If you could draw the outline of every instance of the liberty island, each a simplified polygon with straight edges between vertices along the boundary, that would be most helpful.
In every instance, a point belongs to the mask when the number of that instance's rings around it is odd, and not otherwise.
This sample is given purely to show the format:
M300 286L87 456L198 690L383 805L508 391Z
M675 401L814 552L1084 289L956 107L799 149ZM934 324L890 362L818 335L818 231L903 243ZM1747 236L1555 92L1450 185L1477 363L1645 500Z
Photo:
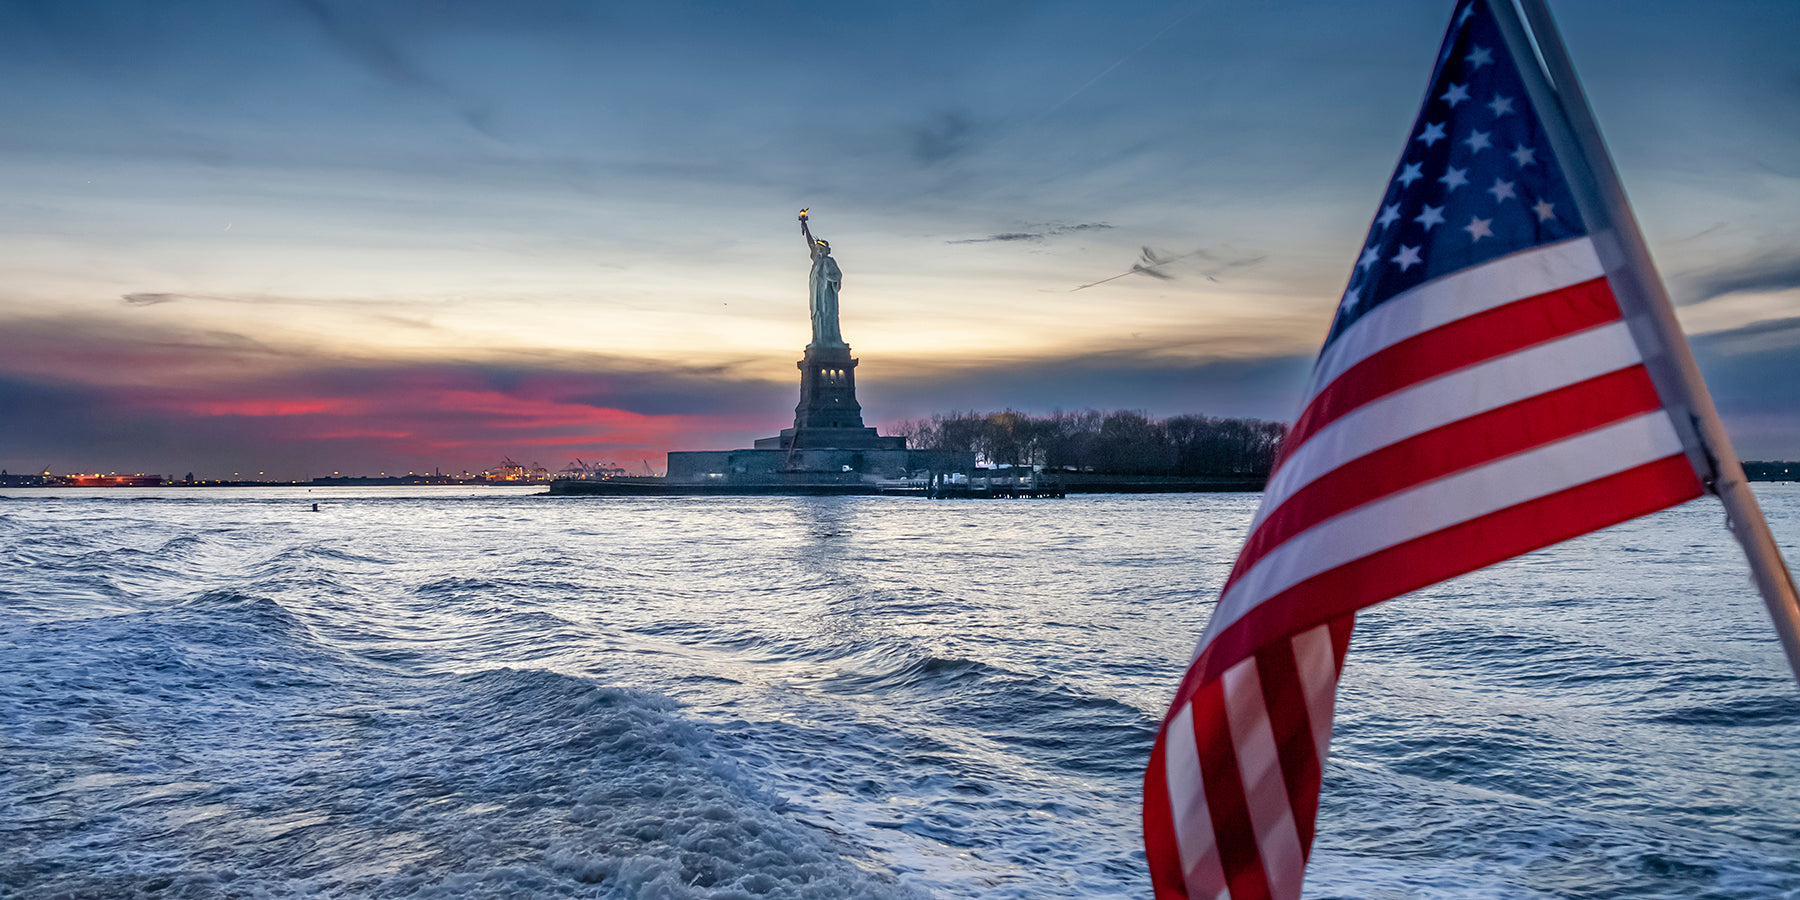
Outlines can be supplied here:
M665 477L614 478L603 481L553 481L551 494L868 494L891 490L923 490L954 473L973 473L977 461L973 452L909 449L905 436L880 435L877 428L865 425L856 393L855 370L859 363L842 337L839 314L843 273L828 242L812 235L809 210L802 209L798 219L811 261L808 285L811 338L796 366L800 373L799 398L792 425L746 449L669 451Z

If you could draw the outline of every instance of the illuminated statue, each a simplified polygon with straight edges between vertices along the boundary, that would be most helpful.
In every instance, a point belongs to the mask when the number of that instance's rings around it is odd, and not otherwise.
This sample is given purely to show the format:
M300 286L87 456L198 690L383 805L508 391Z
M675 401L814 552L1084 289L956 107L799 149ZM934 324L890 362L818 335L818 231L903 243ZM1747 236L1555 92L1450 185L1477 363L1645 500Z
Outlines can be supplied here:
M840 334L838 296L842 281L842 272L831 254L828 242L813 237L808 226L808 210L802 209L799 215L803 235L807 242L812 260L812 267L809 279L812 340L808 347L847 347Z

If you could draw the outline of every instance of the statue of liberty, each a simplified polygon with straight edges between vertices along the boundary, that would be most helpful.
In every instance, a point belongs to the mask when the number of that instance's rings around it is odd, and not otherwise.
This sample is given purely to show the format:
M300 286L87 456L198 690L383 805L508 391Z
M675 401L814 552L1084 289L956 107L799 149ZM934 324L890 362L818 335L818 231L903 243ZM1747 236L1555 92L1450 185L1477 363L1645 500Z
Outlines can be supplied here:
M803 235L807 242L812 260L812 267L809 278L812 340L808 347L847 347L840 334L838 296L842 281L841 270L830 254L830 247L827 241L813 238L808 225L808 210L802 209L799 215Z

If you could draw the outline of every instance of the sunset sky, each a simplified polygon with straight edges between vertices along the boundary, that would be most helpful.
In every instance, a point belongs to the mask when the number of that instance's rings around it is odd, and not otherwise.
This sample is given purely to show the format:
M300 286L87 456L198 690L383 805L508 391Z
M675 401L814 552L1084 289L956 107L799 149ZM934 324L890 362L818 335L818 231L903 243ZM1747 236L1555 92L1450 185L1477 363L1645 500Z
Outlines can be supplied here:
M1416 110L1452 4L1398 0L1349 4L1132 3L690 4L343 2L98 3L45 0L0 8L0 468L302 478L333 472L483 469L506 456L559 469L575 457L660 468L665 450L737 448L790 424L807 321L807 257L794 216L805 205L844 268L843 333L860 358L859 396L874 426L955 410L1120 408L1287 419ZM1800 4L1645 0L1553 4L1634 204L1742 456L1800 459ZM1164 281L1136 275L1074 290L1129 269L1145 247L1180 259Z

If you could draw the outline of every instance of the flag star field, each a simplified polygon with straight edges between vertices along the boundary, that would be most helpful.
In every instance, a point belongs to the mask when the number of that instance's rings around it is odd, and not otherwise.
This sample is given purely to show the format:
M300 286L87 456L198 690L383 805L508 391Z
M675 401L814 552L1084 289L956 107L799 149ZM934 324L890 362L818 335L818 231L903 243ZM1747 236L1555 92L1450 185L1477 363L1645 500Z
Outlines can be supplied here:
M1332 326L1333 337L1397 293L1470 265L1585 233L1573 199L1541 131L1517 69L1505 56L1492 53L1501 38L1490 19L1470 16L1462 24L1465 51L1448 52L1438 64L1414 133L1388 186Z

